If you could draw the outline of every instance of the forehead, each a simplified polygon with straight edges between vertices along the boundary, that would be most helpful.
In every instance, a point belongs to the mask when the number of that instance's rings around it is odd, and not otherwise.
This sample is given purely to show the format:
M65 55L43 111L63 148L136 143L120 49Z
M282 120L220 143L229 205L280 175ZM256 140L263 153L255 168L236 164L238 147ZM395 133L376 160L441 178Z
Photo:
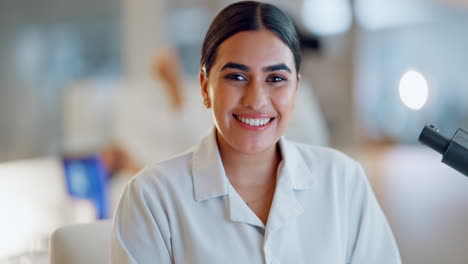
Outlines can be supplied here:
M232 62L241 63L251 67L262 67L280 63L284 63L292 69L294 68L294 57L289 47L276 35L270 31L266 30L259 30L257 31L244 31L236 34L225 40L218 48L214 67L219 67L228 62Z

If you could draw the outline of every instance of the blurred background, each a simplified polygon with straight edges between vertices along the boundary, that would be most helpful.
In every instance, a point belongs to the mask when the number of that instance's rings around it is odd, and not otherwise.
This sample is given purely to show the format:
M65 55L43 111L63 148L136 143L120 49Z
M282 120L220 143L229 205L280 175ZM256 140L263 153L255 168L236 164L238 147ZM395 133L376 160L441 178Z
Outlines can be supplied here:
M65 0L7 0L0 3L0 263L48 263L48 237L54 229L64 224L94 221L111 217L121 191L126 181L145 164L162 159L194 144L212 127L211 113L203 108L198 83L198 66L201 44L210 22L218 11L232 1L200 0L83 0L79 1ZM468 179L440 162L441 155L416 142L424 124L435 124L450 139L458 127L468 128L468 80L465 75L468 68L468 0L292 0L287 1L268 1L281 7L294 19L303 42L303 78L294 116L287 135L296 141L338 148L363 163L371 183L396 237L404 264L466 263L468 255Z

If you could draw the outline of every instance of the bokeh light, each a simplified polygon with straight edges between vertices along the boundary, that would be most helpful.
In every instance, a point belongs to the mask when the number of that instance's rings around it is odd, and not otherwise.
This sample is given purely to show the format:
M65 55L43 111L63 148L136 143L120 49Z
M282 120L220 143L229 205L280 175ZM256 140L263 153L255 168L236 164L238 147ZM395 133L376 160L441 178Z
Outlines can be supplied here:
M399 85L399 92L400 98L404 105L413 110L420 110L426 103L428 99L428 85L426 80L424 76L419 72L411 70L403 74L400 80Z

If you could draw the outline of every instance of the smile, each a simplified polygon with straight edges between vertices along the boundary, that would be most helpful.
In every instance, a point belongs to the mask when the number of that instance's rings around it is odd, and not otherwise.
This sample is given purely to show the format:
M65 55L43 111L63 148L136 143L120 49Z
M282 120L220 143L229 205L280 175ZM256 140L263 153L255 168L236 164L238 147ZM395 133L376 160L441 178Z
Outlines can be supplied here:
M233 115L241 124L245 126L246 125L251 127L260 128L264 128L270 124L275 118L263 117L256 118L250 117L240 116L233 114Z

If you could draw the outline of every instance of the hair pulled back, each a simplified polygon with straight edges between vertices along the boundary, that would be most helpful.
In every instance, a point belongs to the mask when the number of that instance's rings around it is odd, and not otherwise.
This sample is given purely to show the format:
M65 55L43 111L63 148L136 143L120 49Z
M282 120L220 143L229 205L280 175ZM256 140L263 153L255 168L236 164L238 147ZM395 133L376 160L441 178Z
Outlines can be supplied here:
M270 4L253 1L242 1L230 5L224 8L214 19L210 26L203 42L201 59L200 64L201 69L207 77L215 60L218 47L227 39L237 33L245 31L252 31L265 29L270 31L280 38L290 49L294 57L296 71L299 72L302 58L299 38L292 21L285 13L275 6Z

